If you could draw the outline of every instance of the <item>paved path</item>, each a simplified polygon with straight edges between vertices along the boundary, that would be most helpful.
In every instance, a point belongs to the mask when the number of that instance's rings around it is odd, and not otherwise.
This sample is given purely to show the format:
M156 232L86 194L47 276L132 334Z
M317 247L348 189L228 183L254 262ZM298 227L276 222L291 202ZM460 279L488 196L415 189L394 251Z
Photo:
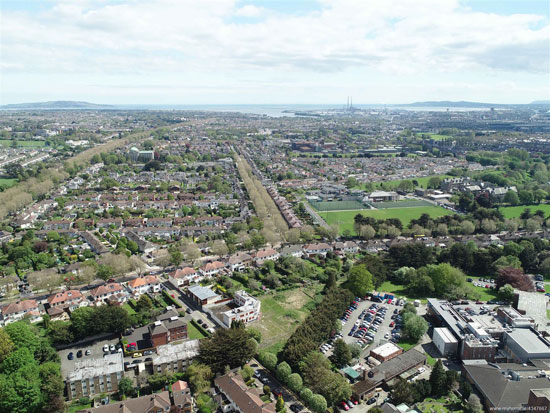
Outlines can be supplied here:
M322 226L327 229L330 229L330 227L326 222L309 204L306 200L305 201L304 199L303 204L308 213L312 216L313 219L315 224Z

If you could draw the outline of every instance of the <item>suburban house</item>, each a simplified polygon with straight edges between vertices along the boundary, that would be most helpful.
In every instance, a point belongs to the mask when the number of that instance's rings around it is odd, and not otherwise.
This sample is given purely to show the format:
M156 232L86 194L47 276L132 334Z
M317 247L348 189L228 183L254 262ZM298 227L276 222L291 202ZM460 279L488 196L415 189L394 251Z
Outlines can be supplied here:
M308 244L303 247L304 253L307 255L321 255L326 256L326 254L330 251L332 251L332 247L329 244L325 243L315 243L313 244Z
M214 261L206 264L202 267L200 268L200 272L206 277L210 277L215 275L219 273L225 266L222 262L218 261Z
M160 413L169 412L172 405L170 397L170 393L167 390L162 392L124 400L101 406L77 411L79 413ZM187 412L184 409L183 412Z
M191 267L183 267L185 268L175 270L168 275L169 281L174 287L178 288L182 286L186 286L192 283L196 283L200 281L203 277L201 273Z
M108 219L104 219L98 220L95 225L99 228L110 228L112 227L117 228L121 228L123 222L122 219L118 218L112 218Z
M275 413L275 402L266 403L260 398L261 394L261 390L254 388L249 388L244 382L241 376L233 371L223 376L217 377L214 381L215 388L224 395L228 400L228 404L222 404L222 409L224 413L234 411L242 413Z
M246 324L246 323L260 319L261 302L244 291L240 290L235 292L233 302L236 307L223 313L223 322L226 327L230 327L233 321L241 321Z
M243 252L239 252L230 256L227 262L227 267L232 271L241 271L249 265L253 261L252 257L248 254Z
M173 405L181 409L181 413L192 413L193 399L191 395L190 387L186 381L179 380L172 385L172 389Z
M105 304L107 300L113 303L117 303L121 304L127 301L128 297L128 294L120 284L115 282L102 285L96 288L91 291L91 296L94 302L93 304L97 306Z
M211 304L221 299L221 296L220 296L214 292L209 288L198 285L188 287L187 294L193 302L200 306Z
M299 258L303 256L304 252L302 246L298 245L291 245L282 248L280 254L280 256L284 257L288 257L290 256Z
M2 324L4 325L21 320L25 317L28 317L31 322L38 322L42 320L42 313L39 308L36 300L24 300L5 305L1 310L2 316Z
M51 309L52 308L59 308L63 309L67 308L71 311L79 307L88 305L87 299L86 301L83 296L79 290L68 290L63 292L57 293L50 296L46 299Z
M270 260L275 260L279 257L279 253L275 250L272 248L266 248L258 251L255 255L254 260L257 266L262 266L265 261Z
M359 249L358 245L353 241L347 241L343 242L336 242L334 245L334 249L336 252L345 253L356 253L360 250Z
M160 282L156 276L148 275L143 277L139 277L128 282L127 285L131 292L136 298L143 294L148 293L157 293L161 291L160 286Z

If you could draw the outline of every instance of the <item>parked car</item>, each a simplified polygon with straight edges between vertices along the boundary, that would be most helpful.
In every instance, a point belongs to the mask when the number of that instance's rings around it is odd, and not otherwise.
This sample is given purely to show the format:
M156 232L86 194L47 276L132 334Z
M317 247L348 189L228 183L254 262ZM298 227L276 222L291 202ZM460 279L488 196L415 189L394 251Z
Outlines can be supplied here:
M109 345L105 344L103 347L103 352L107 353L108 351L109 353Z
M376 398L372 397L373 398L370 398L367 402L368 405L374 404L376 402Z
M144 352L143 350L143 355L146 356L152 355L153 353L153 351L149 350L145 350Z
M83 354L82 350L78 350L76 354L77 358L81 358L83 355Z
M67 356L68 360L73 360L74 357L73 352L69 352Z
M347 405L345 401L342 401L340 404L345 411L348 411L349 410L349 406Z
M143 355L143 354L139 352L137 352L133 354L132 357L132 358L136 358L144 356Z

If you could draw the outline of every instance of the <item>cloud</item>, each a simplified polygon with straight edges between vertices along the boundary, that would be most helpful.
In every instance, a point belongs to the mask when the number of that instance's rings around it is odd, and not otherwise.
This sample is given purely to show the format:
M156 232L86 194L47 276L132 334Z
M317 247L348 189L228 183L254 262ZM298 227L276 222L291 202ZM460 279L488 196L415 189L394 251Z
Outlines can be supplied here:
M253 5L246 5L234 11L236 16L245 17L259 17L264 13L264 9Z

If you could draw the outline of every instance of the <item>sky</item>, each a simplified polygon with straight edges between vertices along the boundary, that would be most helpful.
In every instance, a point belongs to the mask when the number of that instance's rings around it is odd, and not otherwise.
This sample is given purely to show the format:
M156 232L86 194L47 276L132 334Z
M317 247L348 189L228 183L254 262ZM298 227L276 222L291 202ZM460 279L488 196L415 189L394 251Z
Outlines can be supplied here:
M110 104L344 104L350 95L356 104L386 104L433 100L462 100L497 103L523 103L550 99L550 2L545 0L91 0L0 0L0 104L56 100L77 100Z

